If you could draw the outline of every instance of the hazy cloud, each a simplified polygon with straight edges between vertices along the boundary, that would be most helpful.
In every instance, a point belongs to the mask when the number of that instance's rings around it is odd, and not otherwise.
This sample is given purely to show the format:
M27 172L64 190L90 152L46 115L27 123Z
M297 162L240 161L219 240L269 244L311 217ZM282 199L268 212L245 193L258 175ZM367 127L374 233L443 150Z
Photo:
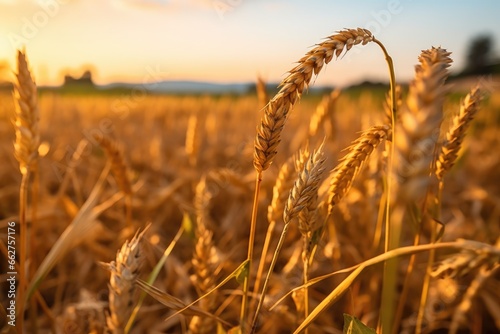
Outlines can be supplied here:
M215 0L114 0L113 3L120 7L126 6L127 7L132 7L142 9L165 9L169 10L186 9L202 9L206 8L210 9L214 7Z

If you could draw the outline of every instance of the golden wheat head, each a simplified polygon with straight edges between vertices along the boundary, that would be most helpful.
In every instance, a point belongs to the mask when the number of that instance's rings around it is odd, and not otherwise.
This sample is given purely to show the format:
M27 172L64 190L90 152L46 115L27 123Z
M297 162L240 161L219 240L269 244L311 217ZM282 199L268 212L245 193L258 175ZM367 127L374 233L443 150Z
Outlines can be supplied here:
M334 56L338 57L344 50L348 51L355 45L360 44L364 45L373 40L371 32L365 29L357 28L359 29L352 29L344 30L326 38L326 40L319 44L298 61L298 65L293 68L285 79L281 82L279 91L269 102L265 108L261 123L258 127L254 148L254 166L257 172L260 173L269 168L277 152L277 148L280 142L281 132L284 126L289 112L303 93L304 89L308 87L313 75L317 75L321 70L325 64L327 64L332 60Z
M451 53L441 48L432 48L421 52L419 63L415 68L415 78L410 84L407 102L407 108L403 108L400 114L397 130L395 134L396 162L396 176L399 182L399 197L407 201L422 199L429 184L429 177L431 165L434 160L435 146L439 137L439 131L443 116L443 104L446 92L445 81L449 75L448 68L453 60L449 57Z
M126 241L116 255L116 260L105 265L111 273L109 284L109 308L110 312L107 317L107 327L114 333L123 333L123 330L132 312L135 302L135 282L139 274L142 261L141 242L146 229L139 234L136 234L131 241Z
M18 72L16 76L17 81L14 86L14 97L17 102L15 105L15 115L14 122L16 137L14 144L15 154L16 159L19 161L21 174L25 174L32 167L38 156L38 149L40 141L39 126L39 112L37 100L37 88L29 70L25 53L18 50L17 58Z
M447 133L445 141L441 148L440 154L436 163L436 174L438 179L442 179L446 171L450 170L453 166L456 160L463 140L465 136L465 133L470 123L479 109L479 104L481 100L481 91L476 87L468 94L462 103L459 113L454 117L452 126Z

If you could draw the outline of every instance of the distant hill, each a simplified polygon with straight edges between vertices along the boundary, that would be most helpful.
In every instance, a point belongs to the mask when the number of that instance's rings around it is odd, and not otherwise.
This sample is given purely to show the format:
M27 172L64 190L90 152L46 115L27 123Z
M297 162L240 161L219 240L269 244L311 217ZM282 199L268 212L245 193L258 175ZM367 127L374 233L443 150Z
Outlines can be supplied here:
M229 83L225 84L193 81L162 81L160 82L143 84L125 83L115 83L98 86L102 89L111 89L122 88L134 90L135 89L140 90L144 89L154 93L188 93L186 94L201 93L214 94L227 93L246 94L251 88L251 83Z

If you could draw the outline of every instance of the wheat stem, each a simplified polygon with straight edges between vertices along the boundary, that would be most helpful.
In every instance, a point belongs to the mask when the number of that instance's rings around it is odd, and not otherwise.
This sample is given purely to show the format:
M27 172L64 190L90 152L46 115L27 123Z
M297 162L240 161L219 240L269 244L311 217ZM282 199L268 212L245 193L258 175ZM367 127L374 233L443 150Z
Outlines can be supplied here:
M19 199L20 203L19 226L20 240L19 259L20 269L17 299L18 299L17 318L17 328L22 334L23 330L25 304L29 301L25 299L26 288L29 278L29 269L26 264L29 250L28 245L30 242L30 233L26 219L27 210L29 199L29 185L32 174L36 174L38 154L38 149L40 141L39 124L39 112L37 98L37 88L29 70L27 60L24 52L18 51L17 58L18 72L16 75L17 81L14 86L15 112L14 124L16 136L14 144L14 154L19 163L19 166L22 177ZM36 204L34 205L32 219L34 218Z
M308 283L309 279L309 255L307 254L303 254L303 266L304 264L303 273L303 284L305 285ZM303 290L304 310L304 319L308 318L309 312L309 290L307 286L305 286ZM307 334L310 332L309 331L307 327L303 333Z
M389 250L399 247L404 218L408 204L422 202L431 183L430 173L442 118L442 108L446 90L444 83L448 75L447 69L452 61L448 52L440 47L422 51L419 57L419 63L415 68L415 78L410 84L407 106L398 117L401 121L397 130L394 143L397 155L394 156L397 168L393 174L399 181L393 191L397 196L397 200L393 201L394 207L390 214L391 224L386 245ZM394 259L385 263L381 310L385 310L381 314L381 325L384 332L392 332L395 324L394 316L396 296L397 269L398 261Z
M262 180L262 172L257 172L256 174L254 198L253 202L251 223L250 226L250 233L249 238L247 258L248 264L248 271L243 284L243 290L242 303L240 313L240 324L242 333L245 333L246 324L247 320L248 308L248 296L250 289L250 279L251 277L255 238L256 224L258 209L259 193Z

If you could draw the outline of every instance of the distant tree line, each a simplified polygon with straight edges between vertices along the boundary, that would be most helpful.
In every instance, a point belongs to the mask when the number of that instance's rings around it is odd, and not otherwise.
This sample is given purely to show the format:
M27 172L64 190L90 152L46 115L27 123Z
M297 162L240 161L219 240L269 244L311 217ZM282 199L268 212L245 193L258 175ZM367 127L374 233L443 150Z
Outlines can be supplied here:
M480 75L500 73L500 59L494 57L494 38L490 35L480 35L472 39L467 49L466 62L464 69L460 74L460 76L475 75Z
M94 85L92 77L92 73L88 70L86 70L80 78L76 78L69 75L65 75L64 78L64 82L63 86L72 86L79 85L88 86L92 86Z

